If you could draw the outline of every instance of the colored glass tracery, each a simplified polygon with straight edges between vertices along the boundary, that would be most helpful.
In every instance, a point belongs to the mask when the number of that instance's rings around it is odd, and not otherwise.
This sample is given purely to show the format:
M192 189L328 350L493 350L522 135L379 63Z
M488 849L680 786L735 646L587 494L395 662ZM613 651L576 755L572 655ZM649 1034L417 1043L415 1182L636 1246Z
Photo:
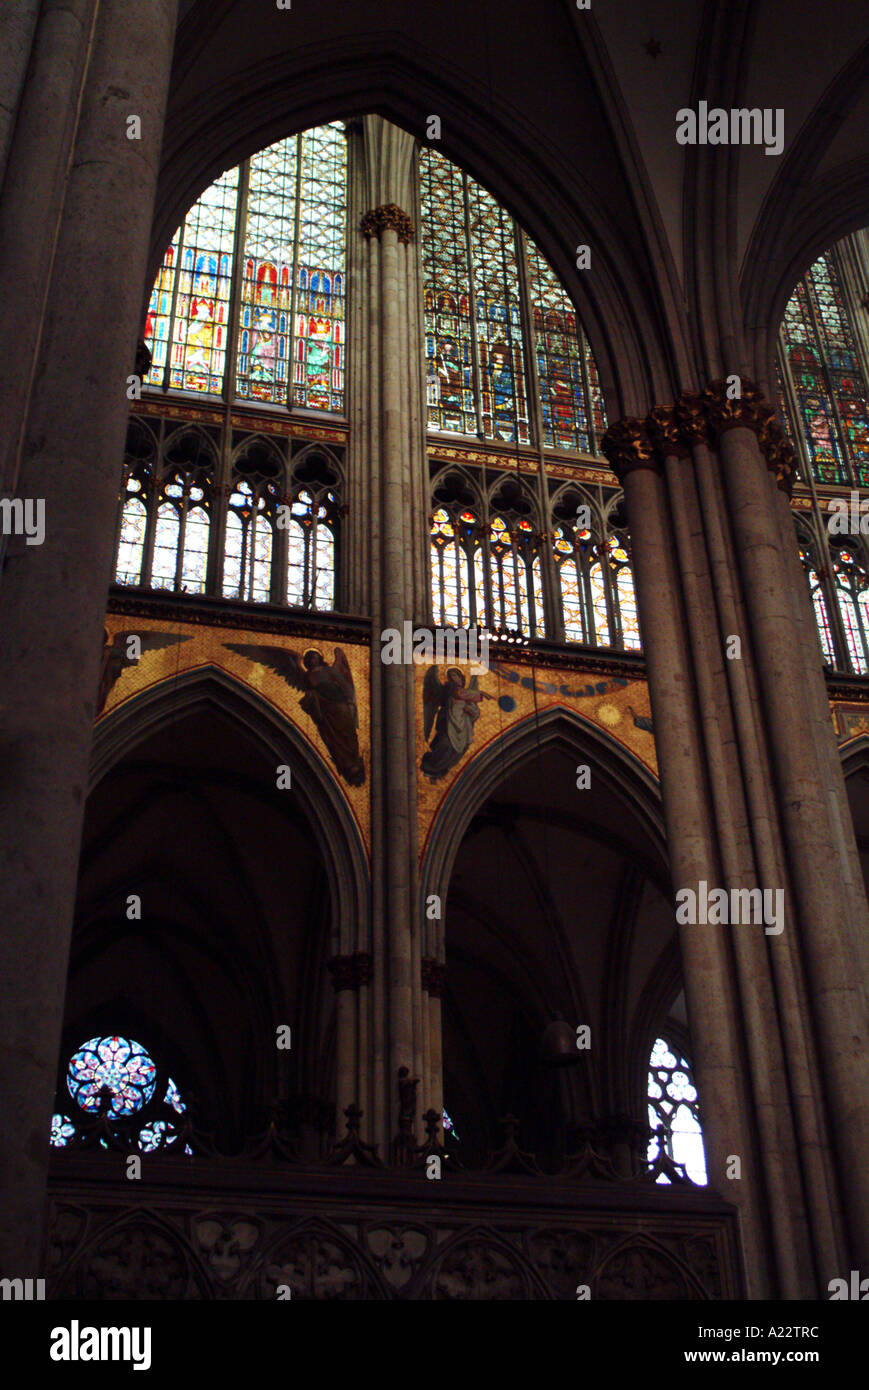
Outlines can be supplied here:
M561 598L565 640L590 645L611 646L623 649L641 649L636 599L630 557L624 541L617 534L610 534L604 543L595 543L591 530L574 528L569 522L562 522L556 531L553 546Z
M235 354L233 385L238 398L299 409L340 413L344 407L346 175L346 139L342 123L335 122L276 143L220 177L196 202L167 250L151 295L144 336L153 358L146 382L152 386L219 395L226 391L231 353ZM241 270L237 309L232 308L237 245L241 242Z
M797 286L786 307L780 337L784 374L790 378L798 419L789 421L792 434L795 426L814 476L822 483L855 483L869 486L869 396L835 256L827 252L816 261Z
M690 1064L666 1039L659 1037L654 1042L650 1056L647 1085L648 1119L652 1134L648 1145L647 1162L654 1163L662 1150L675 1163L683 1166L690 1180L700 1186L708 1183L702 1129L699 1116L698 1096ZM662 1184L670 1183L671 1179L662 1171L655 1180Z
M67 1066L67 1089L74 1104L89 1117L104 1116L108 1121L130 1119L151 1104L156 1090L158 1072L156 1064L143 1046L133 1039L115 1035L91 1038L73 1053ZM155 1118L152 1113L138 1133L137 1144L144 1153L174 1144L180 1134L169 1118ZM76 1122L62 1112L55 1112L51 1120L50 1145L55 1148L66 1148L74 1142L78 1133ZM169 1076L163 1094L163 1113L171 1111L180 1116L186 1114L186 1106L174 1081ZM185 1154L192 1154L190 1146L185 1144ZM99 1145L106 1149L106 1140L102 1138Z
M530 238L525 239L535 336L536 360L543 427L543 443L548 447L590 452L591 444L583 367L583 344L575 309L559 281Z
M479 436L507 443L530 444L532 435L531 386L539 394L543 447L592 452L607 426L596 365L568 295L538 249L487 191L429 146L420 155L421 235L424 287L427 418L431 429ZM527 290L523 290L522 260L527 270Z

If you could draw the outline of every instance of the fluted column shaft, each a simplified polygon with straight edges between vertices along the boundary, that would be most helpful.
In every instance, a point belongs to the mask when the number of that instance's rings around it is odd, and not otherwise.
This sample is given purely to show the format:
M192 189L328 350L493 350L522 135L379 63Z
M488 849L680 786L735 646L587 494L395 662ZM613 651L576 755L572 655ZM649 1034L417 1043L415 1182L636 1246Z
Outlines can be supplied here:
M688 925L682 931L682 951L699 1083L716 1091L711 1105L701 1099L713 1149L720 1149L718 1125L743 1124L756 1139L757 1169L743 1174L751 1219L744 1229L750 1268L765 1228L773 1254L768 1292L786 1297L824 1296L827 1282L849 1262L866 1262L866 1175L858 1160L866 1142L866 1052L867 910L810 611L786 500L782 497L793 463L771 412L751 383L743 381L738 393L717 382L701 396L686 394L674 407L656 407L645 422L625 421L611 429L603 446L625 485L675 887L782 890L784 929L770 934L756 921L720 927L722 944L701 997L704 928ZM733 1035L744 1073L739 1077L709 1066L710 1030L698 1015L714 991L726 997L719 1024ZM693 712L675 697L681 679L698 693ZM713 1153L712 1182L732 1200L739 1185L722 1181ZM670 553L675 570L669 581L661 557ZM724 1147L738 1153L735 1138Z
M738 425L722 431L719 447L752 630L787 854L795 889L798 936L792 947L803 956L844 1204L847 1213L852 1256L861 1267L869 1263L869 1185L865 1157L869 1143L869 1019L867 1015L867 978L854 967L866 954L851 948L855 938L869 932L865 896L861 910L848 886L853 858L846 845L854 830L840 818L842 771L825 758L816 738L811 687L824 684L818 664L806 667L801 643L793 638L794 600L789 590L793 569L786 564L773 489L752 429Z
M417 473L422 464L418 439L422 408L415 326L410 325L417 275L413 222L405 209L412 206L413 138L378 117L366 116L363 122L368 208L360 223L368 250L367 313L362 315L370 351L365 354L371 385L367 491L371 502L370 569L372 620L372 721L380 736L372 752L372 873L374 884L374 1036L387 1039L374 1076L377 1142L387 1146L398 1130L396 1073L401 1066L422 1079L425 1023L417 901L415 697L413 664L381 661L384 631L403 632L403 624L417 616L420 569L417 551L421 487Z
M721 867L700 728L701 723L663 480L655 468L643 466L621 472L631 526L631 541L640 621L643 634L673 882L678 885L721 880ZM763 1213L765 1196L762 1180L758 1181L758 1151L754 1139L756 1116L745 1074L744 1057L732 1025L739 1008L726 927L681 925L680 945L696 1073L702 1102L710 1182L740 1208L751 1297L767 1297L773 1285ZM727 1180L729 1156L740 1156L744 1177L738 1183Z

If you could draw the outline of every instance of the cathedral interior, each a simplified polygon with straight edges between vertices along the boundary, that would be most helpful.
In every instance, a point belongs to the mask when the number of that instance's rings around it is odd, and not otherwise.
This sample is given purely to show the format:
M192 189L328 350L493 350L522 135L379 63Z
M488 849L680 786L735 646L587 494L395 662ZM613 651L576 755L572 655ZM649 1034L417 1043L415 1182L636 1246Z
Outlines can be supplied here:
M282 5L265 0L18 0L0 13L0 1078L0 1275L45 1277L49 1298L67 1300L817 1300L869 1261L869 45L860 5L607 0Z

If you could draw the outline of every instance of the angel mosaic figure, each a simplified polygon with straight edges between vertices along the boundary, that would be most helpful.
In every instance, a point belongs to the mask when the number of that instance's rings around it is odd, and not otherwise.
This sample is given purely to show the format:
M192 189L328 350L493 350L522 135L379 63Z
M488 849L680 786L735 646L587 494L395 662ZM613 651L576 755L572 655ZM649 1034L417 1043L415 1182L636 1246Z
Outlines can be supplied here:
M493 699L493 696L479 690L477 675L472 676L467 687L464 674L459 668L447 668L445 683L440 681L438 667L432 666L427 670L423 686L424 734L427 741L434 725L435 735L421 761L421 771L433 782L443 778L449 770L457 764L472 743L474 726L481 713L479 706L483 699Z
M97 718L104 710L108 697L117 681L126 669L137 664L145 653L159 650L192 640L188 637L169 632L146 630L140 632L126 631L116 633L113 638L104 628L101 664L95 714Z
M359 786L365 782L365 766L359 750L357 732L359 722L353 677L346 655L341 648L334 648L334 661L330 666L317 649L308 649L300 659L297 654L280 647L252 644L226 643L227 648L275 672L289 685L304 692L299 706L312 719L325 743L339 773L350 785Z

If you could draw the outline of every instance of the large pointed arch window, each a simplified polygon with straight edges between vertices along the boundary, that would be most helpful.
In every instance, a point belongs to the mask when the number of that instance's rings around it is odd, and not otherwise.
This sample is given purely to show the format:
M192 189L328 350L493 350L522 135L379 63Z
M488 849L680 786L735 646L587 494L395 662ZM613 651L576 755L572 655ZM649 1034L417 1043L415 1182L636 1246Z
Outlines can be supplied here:
M845 283L849 249L845 243L831 249L815 261L797 286L787 304L780 333L778 366L785 415L803 463L820 483L851 483L869 487L869 395L865 357L862 351L854 303Z
M343 122L333 122L274 144L223 175L201 195L167 249L152 292L145 327L145 340L153 356L146 382L148 386L207 395L225 395L305 411L344 413L346 183L347 157Z
M429 146L420 151L421 249L423 266L428 429L476 436L493 441L594 453L607 424L596 365L568 295L534 243L486 190Z

